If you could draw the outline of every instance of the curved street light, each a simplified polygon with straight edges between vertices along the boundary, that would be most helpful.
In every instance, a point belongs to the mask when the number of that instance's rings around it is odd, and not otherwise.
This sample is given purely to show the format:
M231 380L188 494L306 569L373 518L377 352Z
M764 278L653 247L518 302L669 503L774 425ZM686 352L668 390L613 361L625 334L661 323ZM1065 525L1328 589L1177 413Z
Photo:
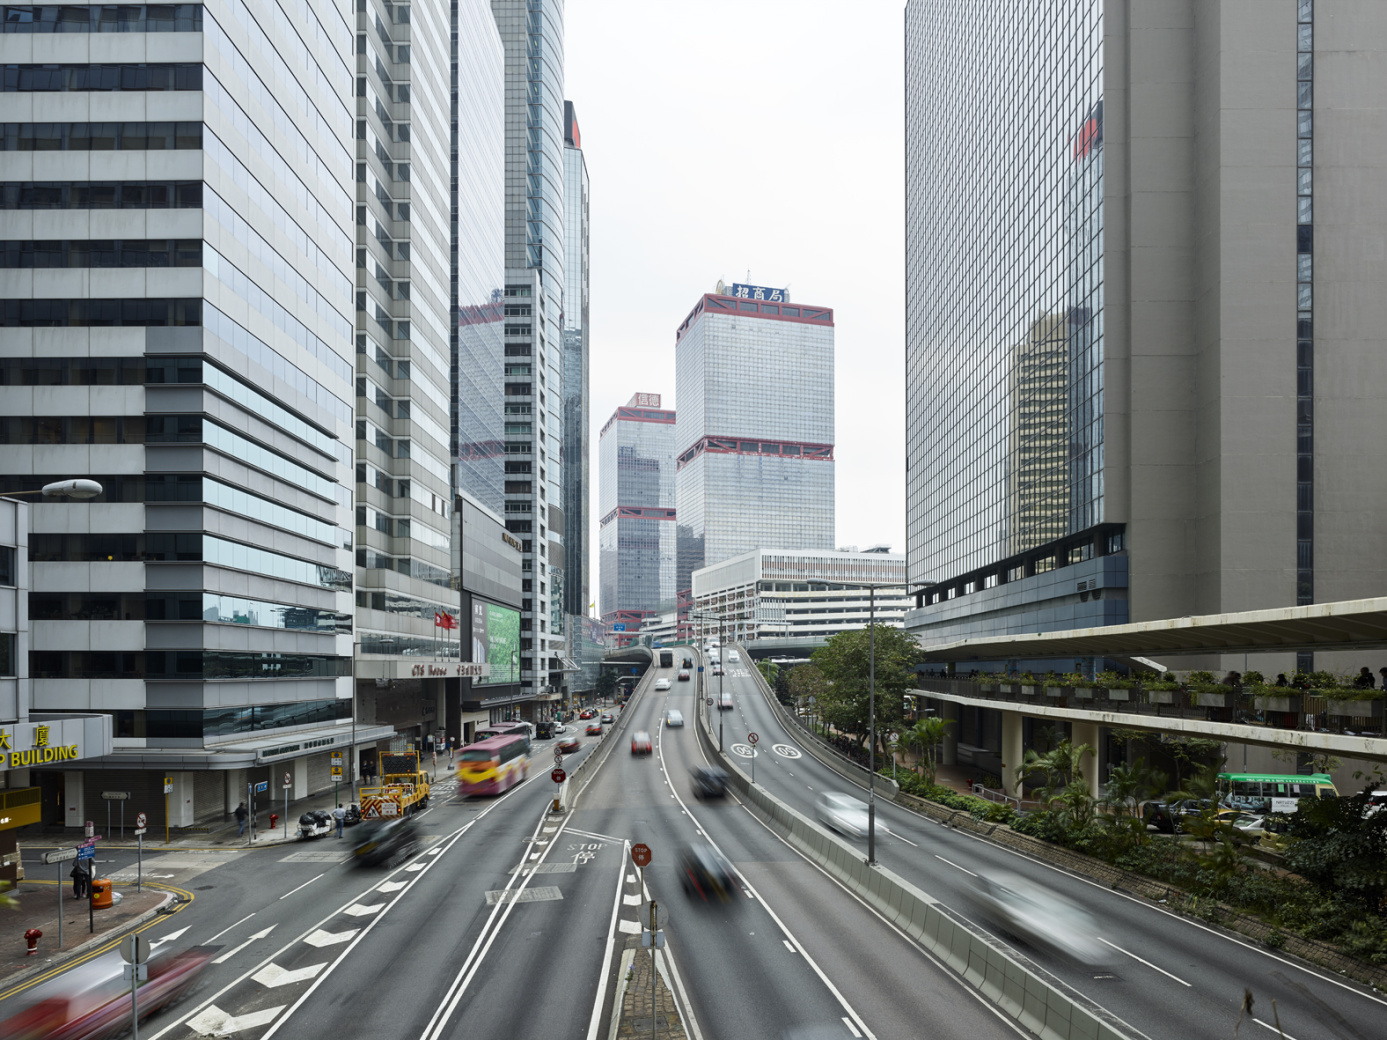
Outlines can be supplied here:
M90 500L102 494L104 488L98 481L87 478L69 478L44 485L40 490L9 492L0 497L14 498L29 495L41 495L46 498L65 498L75 500Z

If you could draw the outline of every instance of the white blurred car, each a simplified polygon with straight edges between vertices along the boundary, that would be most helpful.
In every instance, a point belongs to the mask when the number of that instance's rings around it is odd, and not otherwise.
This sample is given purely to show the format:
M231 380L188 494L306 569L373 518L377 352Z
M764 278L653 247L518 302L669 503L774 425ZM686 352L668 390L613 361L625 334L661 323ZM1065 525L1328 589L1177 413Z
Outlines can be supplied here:
M668 678L658 678L655 683L654 689L658 691L661 690L671 690L671 680Z
M682 727L685 723L681 712L676 709L671 709L667 712L666 723L666 727Z
M728 661L734 663L740 661L739 653L735 650L729 650L727 654Z
M852 837L864 837L868 830L868 808L865 803L849 795L833 792L825 792L820 794L816 800L816 815L820 822L839 832Z
M1048 888L1015 874L996 873L977 877L978 897L986 915L996 926L1034 946L1089 967L1108 966L1111 962L1110 951L1097 939L1098 925L1086 911Z

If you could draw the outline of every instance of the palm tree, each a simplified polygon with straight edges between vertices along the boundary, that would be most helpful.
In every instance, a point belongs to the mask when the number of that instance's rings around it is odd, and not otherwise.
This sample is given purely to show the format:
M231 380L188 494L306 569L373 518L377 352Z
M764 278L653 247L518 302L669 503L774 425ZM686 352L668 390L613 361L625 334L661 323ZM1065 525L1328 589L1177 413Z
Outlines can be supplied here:
M919 720L902 735L903 742L917 749L917 770L923 772L929 784L933 785L936 780L938 745L943 741L948 721L935 716L931 716Z

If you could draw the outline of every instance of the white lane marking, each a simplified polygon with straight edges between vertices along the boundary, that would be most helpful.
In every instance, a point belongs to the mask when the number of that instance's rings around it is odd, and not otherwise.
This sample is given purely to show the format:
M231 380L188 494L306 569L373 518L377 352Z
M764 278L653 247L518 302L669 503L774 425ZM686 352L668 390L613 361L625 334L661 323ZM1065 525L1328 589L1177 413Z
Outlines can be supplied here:
M1190 983L1125 949L1099 936L1099 941L1120 952L1187 987L1191 987Z
M352 929L342 932L328 932L321 929L317 929L303 939L304 942L316 948L322 948L347 942L357 935L359 929Z
M438 855L443 851L441 847L435 847L427 850L426 855L434 856Z
M797 952L795 946L788 940L782 940L785 946L789 951L793 953Z
M255 916L255 912L253 912L215 935L206 941L206 944L210 944L220 937L251 918Z
M191 926L187 926L151 942L151 949L156 948L165 943L173 941L180 937L189 930Z
M636 882L636 875L633 873L628 873L625 879L625 883L632 884Z
M623 919L618 922L618 929L624 934L641 934L642 930L642 926L639 921L634 922Z
M389 904L382 904L366 905L358 903L348 907L342 912L346 914L359 917L376 914Z
M619 861L613 906L607 935L604 942L604 951L599 979L606 980L615 950L617 932L622 904L621 896L623 884L634 880L634 875L628 874L623 878L624 865L629 853L629 842L622 842L622 856ZM598 986L585 1040L597 1040L605 996L605 985Z
M426 864L419 862L406 865L405 870L409 872L417 872L425 869Z
M900 840L905 842L913 847L919 848L920 846L909 839L905 838L901 835L883 825L879 825L884 832Z
M290 891L279 897L280 901L284 899L324 876L325 876L325 872L320 874Z
M940 861L973 877L977 877L977 874L964 868L958 864L936 854L935 858L940 860Z
M1283 1040L1294 1040L1294 1038L1284 1033L1279 1027L1258 1019L1253 1018L1254 1022L1278 1033Z
M252 980L259 983L267 988L274 988L312 979L327 966L327 961L295 970L287 970L273 963L268 965L253 976Z
M268 1024L284 1009L284 1005L266 1009L246 1015L234 1017L212 1005L186 1024L199 1035L222 1037Z
M855 1038L860 1038L861 1035L847 1016L844 1016L842 1020Z
M623 904L629 906L638 906L642 903L642 899L639 894L623 895Z
M223 963L253 943L253 942L266 937L272 932L277 925L271 925L270 927L252 935L246 940L237 946L213 960L211 963L216 964Z
M378 885L376 890L385 893L397 891L405 887L406 882L398 881L387 881Z
M625 839L609 835L577 829L573 827L569 827L567 833L590 838L596 840L606 841L614 843L620 843Z

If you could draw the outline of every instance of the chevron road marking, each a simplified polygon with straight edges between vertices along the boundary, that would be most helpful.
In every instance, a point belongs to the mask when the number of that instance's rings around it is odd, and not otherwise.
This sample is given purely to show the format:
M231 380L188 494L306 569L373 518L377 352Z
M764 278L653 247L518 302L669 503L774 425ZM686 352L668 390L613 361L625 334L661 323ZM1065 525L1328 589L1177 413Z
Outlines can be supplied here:
M212 1005L186 1024L196 1033L203 1036L223 1037L270 1023L288 1005L283 1005L266 1009L242 1016L232 1016Z
M347 942L351 940L360 929L351 929L344 932L334 933L319 929L305 937L303 941L316 948L322 948Z
M314 978L328 964L326 962L294 970L286 970L275 964L271 963L251 978L268 988L274 988Z

